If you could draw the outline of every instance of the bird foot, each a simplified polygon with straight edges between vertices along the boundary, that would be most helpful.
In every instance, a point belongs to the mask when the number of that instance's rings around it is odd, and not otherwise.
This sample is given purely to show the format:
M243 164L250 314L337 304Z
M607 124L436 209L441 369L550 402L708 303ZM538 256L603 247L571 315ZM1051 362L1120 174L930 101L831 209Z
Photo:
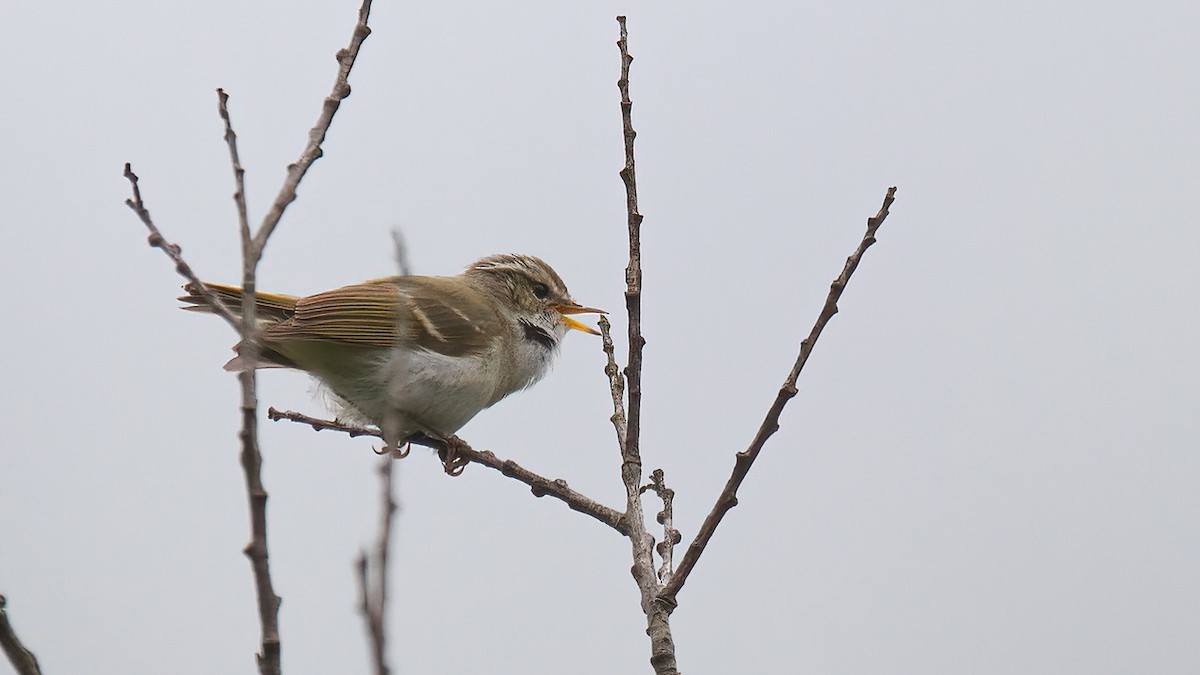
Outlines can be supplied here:
M377 449L372 446L372 450L378 455L389 455L394 459L402 459L408 456L411 449L411 443L405 442L397 445L387 444L382 448Z
M460 475L471 460L462 454L462 450L470 450L470 446L456 436L452 435L444 439L445 446L437 451L447 475L454 476Z

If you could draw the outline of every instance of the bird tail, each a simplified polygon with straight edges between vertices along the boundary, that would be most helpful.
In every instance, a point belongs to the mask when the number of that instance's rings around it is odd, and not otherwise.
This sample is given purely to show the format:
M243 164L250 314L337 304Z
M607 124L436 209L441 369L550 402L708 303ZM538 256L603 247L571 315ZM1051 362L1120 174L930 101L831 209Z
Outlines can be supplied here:
M260 292L256 292L256 315L259 328L286 320L294 314L298 297ZM223 366L227 371L242 371L260 368L285 367L296 367L291 361L268 347L263 347L257 359L252 363L241 355L240 343L233 348L239 354ZM203 282L203 286L227 308L240 318L243 296L241 287L207 282ZM180 309L204 313L215 313L208 298L194 282L183 286L186 294L178 298L184 305Z
M275 323L291 317L294 313L298 297L260 292L256 292L256 315L260 323ZM206 282L202 285L223 304L236 315L240 317L243 297L242 288L235 286ZM189 283L183 287L186 293L177 299L186 304L181 309L206 313L213 313L214 311L208 300L195 283Z

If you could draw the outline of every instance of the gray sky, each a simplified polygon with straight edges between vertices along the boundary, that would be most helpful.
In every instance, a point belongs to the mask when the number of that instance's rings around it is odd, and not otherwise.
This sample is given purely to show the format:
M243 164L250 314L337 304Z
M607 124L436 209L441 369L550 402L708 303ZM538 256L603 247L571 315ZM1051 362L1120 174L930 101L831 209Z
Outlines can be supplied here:
M610 309L620 331L625 246L615 14L629 14L644 242L646 355L644 457L677 491L677 524L689 540L770 403L834 278L890 184L899 198L818 347L776 434L684 591L672 623L684 672L957 673L1200 672L1200 590L1197 321L1200 159L1197 3L833 3L382 3L326 147L267 250L260 287L302 295L392 272L390 227L403 227L417 272L448 275L486 253L531 252L552 262L581 302ZM235 337L220 321L175 310L180 280L126 207L122 163L132 161L155 219L204 278L236 282L239 268L231 177L213 89L229 90L254 215L260 218L317 114L358 9L354 2L8 3L0 10L5 92L0 282L8 385L0 389L0 587L18 629L49 673L251 673L259 635L249 565L240 552L249 534L237 445L237 382L220 368ZM651 670L625 539L479 466L449 480L427 450L399 464L401 511L395 535L390 653L398 673L639 673ZM370 441L263 422L272 570L279 595L286 673L367 672L367 648L355 606L352 559L376 531L377 487ZM460 435L616 507L623 500L599 340L573 333L548 380L480 414ZM306 375L272 371L260 377L262 404L324 414Z

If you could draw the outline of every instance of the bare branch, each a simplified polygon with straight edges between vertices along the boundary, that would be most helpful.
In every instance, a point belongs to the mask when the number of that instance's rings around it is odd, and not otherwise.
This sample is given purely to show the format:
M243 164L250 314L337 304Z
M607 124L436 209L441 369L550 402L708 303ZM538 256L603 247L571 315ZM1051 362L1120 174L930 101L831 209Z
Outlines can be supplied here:
M242 446L240 458L244 473L250 509L252 540L242 551L250 559L254 576L261 628L261 651L257 656L260 675L278 675L281 670L281 645L278 627L278 614L281 598L275 593L270 574L267 540L266 504L268 496L262 480L262 458L257 439L257 412L256 379L254 371L246 371L238 374L242 397L242 428L239 433Z
M35 655L24 646L17 636L7 614L6 605L8 600L0 594L0 644L11 663L19 675L41 675L41 670Z
M321 113L316 123L309 133L308 141L297 162L288 166L288 174L280 191L254 237L255 261L260 258L267 241L278 224L287 206L296 199L296 189L311 165L323 155L322 144L342 100L350 96L351 90L348 79L362 44L372 31L367 24L371 7L371 0L363 0L349 45L337 53L339 68L331 93L324 100Z
M661 595L664 599L673 602L725 514L738 503L737 491L766 442L778 430L780 414L789 400L797 394L796 381L826 324L838 311L837 302L866 250L876 241L875 234L888 215L897 187L889 187L878 213L867 220L866 232L857 248L847 259L842 272L832 283L824 305L808 337L802 341L797 359L749 447L736 455L735 465L731 475L710 512L680 562L678 570L662 590Z
M242 422L239 438L241 442L240 462L242 466L246 485L251 526L251 541L242 549L252 565L260 621L261 647L256 657L261 675L278 675L281 671L281 644L278 627L278 612L281 600L274 590L269 567L266 509L268 496L262 478L262 457L258 442L256 376L254 369L238 372L241 400L240 407ZM225 126L224 138L228 146L235 183L234 199L238 215L243 264L242 297L238 329L241 340L238 353L250 363L256 362L259 349L256 336L256 270L260 252L251 238L246 209L244 177L228 107L228 95L218 88L218 112Z
M564 503L571 509L589 516L623 534L627 531L626 518L623 514L571 489L563 479L549 479L526 469L511 460L500 460L493 452L475 450L458 438L456 449L462 459L490 468L527 485L536 497L550 496ZM281 411L271 407L268 411L268 418L274 421L286 420L309 425L315 430L336 430L355 436L367 435L382 438L382 433L376 429L349 425L336 421L322 420L291 411ZM409 443L421 445L443 453L449 445L444 441L423 436L408 438Z
M379 530L373 553L369 556L365 549L360 555L357 562L358 577L360 588L360 607L371 643L374 671L378 675L387 675L391 672L386 661L386 618L388 557L393 517L397 507L393 494L393 461L389 456L382 460L378 469L381 477L381 512Z
M133 196L123 202L135 212L149 231L148 243L151 247L160 249L174 262L176 271L196 287L196 292L203 296L215 313L236 329L240 326L240 319L227 308L216 295L207 289L181 255L181 247L166 240L153 221L142 199L137 175L131 170L131 164L125 163L123 176L130 182Z
M632 103L629 92L629 69L633 59L628 50L628 39L625 16L618 16L619 34L618 46L621 58L621 73L617 83L621 99L625 163L620 173L626 189L627 223L629 239L629 260L626 270L626 306L628 314L629 353L625 376L627 384L628 408L622 455L621 472L627 495L626 513L633 558L632 573L640 591L642 608L647 617L647 632L651 640L651 663L658 675L674 675L678 673L673 640L668 618L675 605L662 601L653 559L653 539L646 530L641 501L642 460L640 453L640 431L642 356L645 341L641 332L641 307L642 277L640 243L640 229L643 218L638 209L634 147L635 132L632 125Z
M401 276L406 276L412 274L408 254L408 247L402 231L399 227L394 227L391 231L394 249L394 259L397 269L397 274Z
M609 379L614 411L610 419L616 432L620 450L624 458L627 427L624 406L624 379L616 363L614 352L614 346L610 331L611 326L606 316L601 315L598 323L602 337L602 346L607 358L605 372Z
M343 423L338 420L324 420L307 416L293 411L282 411L270 406L267 412L268 418L272 421L285 420L310 425L314 431L330 430L345 433L351 437L370 436L382 439L382 432L376 428L351 425Z
M641 309L642 275L640 253L640 229L643 218L638 209L634 148L635 131L632 126L632 103L629 92L629 68L633 58L627 50L627 32L624 16L617 16L620 27L620 37L617 43L621 54L621 73L618 85L621 97L625 162L620 174L626 189L627 220L629 239L629 260L626 270L626 304L629 320L628 330L629 346L628 363L625 374L628 385L628 417L626 439L623 449L625 462L640 463L640 420L642 353L645 342L641 332Z
M673 508L674 490L666 486L663 469L656 469L652 472L650 482L641 488L641 492L652 491L656 493L663 502L663 510L657 514L656 521L664 527L664 538L655 547L663 563L657 571L660 584L664 584L668 582L673 572L673 547L681 541L681 535L673 526Z
M241 165L237 144L237 136L232 127L231 119L228 110L228 94L222 89L218 87L218 111L225 128L224 138L228 147L235 180L235 188L234 197L239 223L240 236L243 246L243 260L249 259L251 253L244 247L252 242L248 218L244 176L245 172Z

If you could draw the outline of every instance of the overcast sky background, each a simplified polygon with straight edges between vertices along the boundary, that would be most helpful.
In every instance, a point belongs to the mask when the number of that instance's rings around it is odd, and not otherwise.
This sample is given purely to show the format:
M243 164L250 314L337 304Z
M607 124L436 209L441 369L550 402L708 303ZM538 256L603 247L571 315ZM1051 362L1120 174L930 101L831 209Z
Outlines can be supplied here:
M580 302L613 310L614 332L623 332L624 215L615 14L629 14L639 188L645 223L645 459L677 489L676 522L688 542L763 416L836 276L890 184L899 186L896 204L813 355L781 424L681 596L672 622L682 671L700 673L1200 673L1200 479L1197 333L1200 174L1199 3L1039 2L845 3L381 2L324 151L265 253L260 288L302 295L394 272L390 228L403 228L417 273L452 274L483 254L527 251L553 263ZM175 310L181 280L126 206L122 163L132 162L155 220L205 279L236 282L240 271L232 181L213 89L227 89L256 222L300 151L356 19L356 2L6 3L0 11L3 70L0 284L6 386L0 387L0 588L19 633L50 673L252 673L259 636L250 568L241 551L250 536L238 445L237 380L221 369L235 336L221 321ZM400 462L389 644L396 673L648 673L649 646L624 538L477 465L451 480L425 449ZM369 672L351 561L376 533L378 488L370 441L264 420L262 434L272 570L279 595L284 672L298 674ZM551 376L481 414L459 433L466 439L617 507L623 500L599 339L572 333ZM325 414L305 375L274 370L261 376L261 404Z

